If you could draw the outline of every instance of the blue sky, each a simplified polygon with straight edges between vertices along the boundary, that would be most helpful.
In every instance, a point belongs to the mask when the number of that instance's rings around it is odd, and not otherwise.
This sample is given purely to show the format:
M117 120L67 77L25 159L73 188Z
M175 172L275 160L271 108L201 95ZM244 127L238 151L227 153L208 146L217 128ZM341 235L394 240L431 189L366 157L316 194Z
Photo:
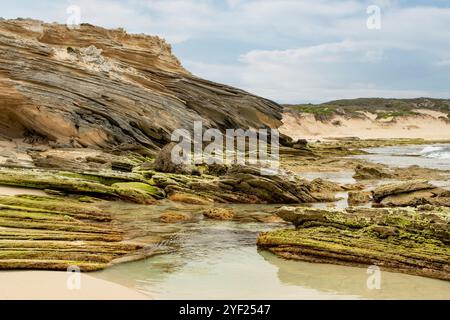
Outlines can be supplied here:
M322 102L334 99L365 97L400 97L404 98L424 96L450 98L450 0L421 1L383 0L221 0L69 0L16 1L0 1L0 16L6 18L29 17L50 22L55 21L65 23L68 17L66 10L69 5L78 5L81 9L81 21L107 27L123 27L131 33L145 33L164 37L173 46L173 50L185 67L193 73L204 78L236 86L282 103ZM369 16L366 11L369 5L377 5L381 10L381 30L368 30L366 23Z

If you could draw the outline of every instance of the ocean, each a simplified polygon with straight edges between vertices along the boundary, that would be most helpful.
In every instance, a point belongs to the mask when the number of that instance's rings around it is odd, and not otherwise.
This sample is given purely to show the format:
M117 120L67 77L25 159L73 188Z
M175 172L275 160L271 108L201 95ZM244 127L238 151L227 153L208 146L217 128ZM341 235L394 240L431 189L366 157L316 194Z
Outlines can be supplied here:
M374 162L397 167L407 167L415 165L428 168L443 170L450 170L450 144L432 144L428 145L417 145L395 146L363 149L370 154L354 156L357 158L364 159Z

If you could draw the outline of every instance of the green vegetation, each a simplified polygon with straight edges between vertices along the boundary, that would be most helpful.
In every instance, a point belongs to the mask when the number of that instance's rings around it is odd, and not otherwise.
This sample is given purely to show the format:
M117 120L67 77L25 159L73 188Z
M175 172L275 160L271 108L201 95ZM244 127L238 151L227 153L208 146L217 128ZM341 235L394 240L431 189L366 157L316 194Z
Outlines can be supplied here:
M399 110L401 111L383 112L377 112L377 120L384 119L386 119L400 117L414 116L419 115L419 113L409 110Z
M338 100L329 102L325 104L337 107L350 108L358 108L364 110L372 110L376 109L389 110L404 110L421 108L439 111L446 113L450 111L450 100L442 99L419 98L415 99L395 99L373 98L361 98L357 99Z
M334 115L339 115L351 118L361 117L363 112L370 112L377 115L377 120L409 116L418 116L416 109L424 109L442 112L450 117L450 100L422 98L414 99L394 99L372 98L360 98L358 99L338 100L316 105L312 104L292 105L285 105L286 108L296 112L314 114L316 120L325 121L332 119Z
M336 108L332 106L324 105L314 105L310 104L308 105L304 105L290 106L290 109L303 113L307 113L315 115L315 119L321 121L331 119L336 112Z

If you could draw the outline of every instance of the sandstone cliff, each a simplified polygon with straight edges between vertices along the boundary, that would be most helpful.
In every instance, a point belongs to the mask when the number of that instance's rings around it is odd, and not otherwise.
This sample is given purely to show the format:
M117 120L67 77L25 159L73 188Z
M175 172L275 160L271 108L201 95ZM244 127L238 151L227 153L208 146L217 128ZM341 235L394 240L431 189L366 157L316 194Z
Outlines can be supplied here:
M171 132L178 128L193 128L193 121L202 120L205 127L226 128L253 128L278 127L281 123L281 107L272 102L237 89L198 78L189 73L172 53L171 48L164 40L154 36L128 34L122 29L109 30L85 24L77 30L70 30L65 25L47 24L37 20L0 20L0 109L0 136L4 139L23 139L27 142L49 144L56 147L89 147L119 150L138 150L144 153L158 149L169 141Z

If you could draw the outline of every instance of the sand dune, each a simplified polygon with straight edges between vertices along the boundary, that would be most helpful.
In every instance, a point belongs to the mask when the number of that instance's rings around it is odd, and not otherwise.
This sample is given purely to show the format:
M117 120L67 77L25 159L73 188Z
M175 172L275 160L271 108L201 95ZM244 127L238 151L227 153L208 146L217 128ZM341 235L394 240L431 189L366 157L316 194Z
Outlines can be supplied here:
M280 128L280 132L285 134L295 139L306 139L311 140L318 139L350 137L358 137L364 139L408 138L422 138L428 140L450 139L450 121L442 119L447 116L439 112L431 112L427 111L418 116L398 117L394 119L390 118L381 120L377 120L369 114L362 118L351 118L340 116L336 116L332 119L328 121L319 121L311 114L286 112L283 116L283 124Z

